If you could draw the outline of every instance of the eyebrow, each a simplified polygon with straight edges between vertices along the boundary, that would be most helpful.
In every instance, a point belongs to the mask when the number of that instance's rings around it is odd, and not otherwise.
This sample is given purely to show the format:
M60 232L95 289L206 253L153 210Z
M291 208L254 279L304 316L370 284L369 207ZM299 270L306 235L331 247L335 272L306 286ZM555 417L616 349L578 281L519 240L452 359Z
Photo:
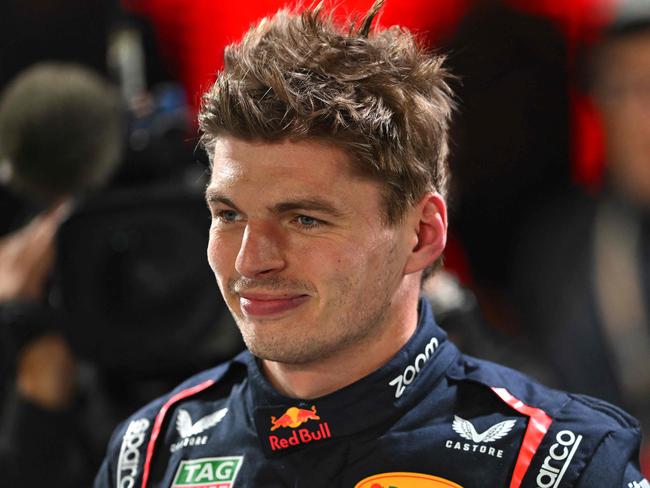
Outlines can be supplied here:
M346 214L327 201L320 198L315 197L313 198L300 198L277 203L269 208L275 213L279 214L296 210L311 210L325 213L338 218L342 217ZM223 195L215 188L208 187L206 190L206 200L208 204L217 202L222 203L238 211L237 205L231 200Z
M207 202L218 200L221 196L217 189L212 186L207 186L205 192L205 198Z
M273 210L278 213L282 213L295 210L309 210L321 212L331 215L333 217L343 217L344 213L327 201L319 198L301 198L303 199L292 200L284 202L281 202L273 206Z

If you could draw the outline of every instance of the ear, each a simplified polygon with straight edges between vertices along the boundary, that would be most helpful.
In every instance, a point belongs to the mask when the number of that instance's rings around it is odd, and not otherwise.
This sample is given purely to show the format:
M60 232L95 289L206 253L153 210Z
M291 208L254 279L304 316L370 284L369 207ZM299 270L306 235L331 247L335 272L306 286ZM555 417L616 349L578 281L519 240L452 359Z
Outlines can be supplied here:
M445 248L447 236L447 210L445 202L441 195L436 192L427 192L414 208L409 220L409 224L414 234L410 234L415 243L407 259L404 270L405 274L414 273L422 270L437 260Z

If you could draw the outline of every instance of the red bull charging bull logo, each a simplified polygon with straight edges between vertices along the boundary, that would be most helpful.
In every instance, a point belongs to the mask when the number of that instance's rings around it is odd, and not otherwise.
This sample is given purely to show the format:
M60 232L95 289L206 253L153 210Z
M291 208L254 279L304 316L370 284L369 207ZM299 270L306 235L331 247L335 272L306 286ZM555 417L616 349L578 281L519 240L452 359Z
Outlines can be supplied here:
M282 427L297 428L309 420L320 420L320 418L317 414L316 407L312 406L310 410L294 407L290 407L283 415L276 419L273 415L271 418L272 426L271 431L274 431Z
M271 416L271 433L280 429L290 429L291 433L287 436L273 435L269 436L270 447L274 451L285 449L291 447L331 438L331 433L327 422L319 422L321 419L317 412L316 406L312 406L309 410L296 407L289 407L280 417ZM318 421L316 422L310 422L310 427L298 428L310 421Z

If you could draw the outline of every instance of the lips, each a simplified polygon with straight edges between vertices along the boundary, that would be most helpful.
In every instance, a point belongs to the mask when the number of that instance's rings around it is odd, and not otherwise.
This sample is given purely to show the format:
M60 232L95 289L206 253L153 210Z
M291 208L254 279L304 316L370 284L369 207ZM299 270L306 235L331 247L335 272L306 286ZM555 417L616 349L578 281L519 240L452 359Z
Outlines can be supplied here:
M310 297L304 294L296 295L276 295L253 293L240 293L240 306L244 314L253 317L264 317L269 318L280 315L288 311L295 309L307 301Z

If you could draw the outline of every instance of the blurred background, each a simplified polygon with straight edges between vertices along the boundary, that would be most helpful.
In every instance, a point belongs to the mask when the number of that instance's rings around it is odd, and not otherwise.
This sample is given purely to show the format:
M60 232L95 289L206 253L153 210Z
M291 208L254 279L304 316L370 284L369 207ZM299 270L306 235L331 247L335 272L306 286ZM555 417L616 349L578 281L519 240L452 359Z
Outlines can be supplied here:
M223 63L223 46L238 40L251 23L286 4L279 0L240 3L200 0L4 0L0 9L0 469L4 478L26 486L88 487L98 467L111 431L122 418L194 372L229 358L244 347L223 303L205 257L209 216L202 195L207 179L207 157L197 148L196 115L201 96ZM448 54L459 105L452 136L450 216L451 234L444 270L424 286L439 321L465 352L519 368L551 386L600 397L630 410L650 430L650 3L645 0L388 0L379 21L383 25L399 24L416 31L424 44ZM368 9L371 0L337 1L338 17ZM650 442L641 452L646 476L650 475Z

